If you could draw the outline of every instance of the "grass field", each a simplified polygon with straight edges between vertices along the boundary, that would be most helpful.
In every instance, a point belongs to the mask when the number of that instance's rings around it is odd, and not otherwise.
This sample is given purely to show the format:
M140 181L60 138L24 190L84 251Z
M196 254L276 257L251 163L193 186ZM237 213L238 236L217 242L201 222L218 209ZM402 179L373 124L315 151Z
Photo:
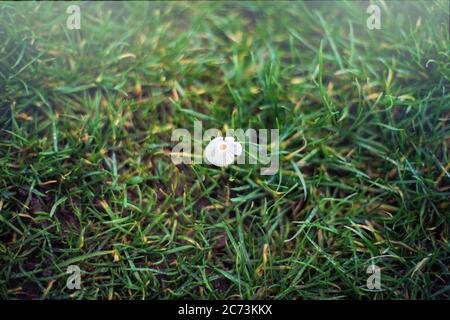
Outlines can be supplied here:
M410 299L448 299L450 294L450 172L450 85L448 1L381 2L381 30L367 29L367 2L257 2L81 3L81 30L69 30L66 26L68 3L0 3L0 297L4 299ZM223 169L206 164L174 165L170 159L172 131L177 128L192 130L195 119L202 121L204 128L278 128L280 133L280 168L276 175L264 176L256 165L232 165ZM68 265L78 265L81 270L81 290L71 290L66 287ZM373 264L381 268L381 290L367 289L368 267Z

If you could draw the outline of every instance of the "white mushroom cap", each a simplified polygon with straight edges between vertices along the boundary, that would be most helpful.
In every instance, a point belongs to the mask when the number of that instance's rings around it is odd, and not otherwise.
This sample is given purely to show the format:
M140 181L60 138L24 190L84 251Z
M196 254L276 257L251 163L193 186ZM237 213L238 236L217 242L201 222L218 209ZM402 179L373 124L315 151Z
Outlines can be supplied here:
M210 142L205 149L204 154L207 161L212 164L220 167L227 166L234 162L234 157L242 154L242 147L240 143L235 141L233 137L217 137Z

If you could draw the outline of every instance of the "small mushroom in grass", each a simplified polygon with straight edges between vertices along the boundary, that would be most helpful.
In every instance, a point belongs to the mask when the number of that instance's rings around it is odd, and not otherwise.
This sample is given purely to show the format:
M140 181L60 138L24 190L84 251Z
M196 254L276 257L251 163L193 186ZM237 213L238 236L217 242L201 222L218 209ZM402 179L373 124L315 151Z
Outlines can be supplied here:
M205 149L204 154L208 162L216 166L222 167L227 166L233 163L236 156L240 156L242 153L242 146L239 142L235 141L233 137L217 137L210 142Z

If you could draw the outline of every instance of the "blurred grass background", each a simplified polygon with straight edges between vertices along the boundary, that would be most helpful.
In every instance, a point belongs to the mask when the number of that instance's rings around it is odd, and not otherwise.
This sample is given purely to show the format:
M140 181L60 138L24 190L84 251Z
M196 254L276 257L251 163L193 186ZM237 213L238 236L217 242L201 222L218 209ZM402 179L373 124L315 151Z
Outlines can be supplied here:
M368 1L318 2L104 2L78 3L81 9L81 30L68 30L66 9L71 3L0 2L0 296L5 299L132 299L173 298L232 299L449 299L450 138L448 1L373 2L381 7L381 30L369 30L366 25ZM248 165L219 168L206 165L175 165L170 161L171 133L176 127L192 130L194 120L202 120L204 128L278 128L280 132L280 170L275 176L261 176L258 166ZM367 269L372 263L380 267L382 291L372 292L366 287ZM78 265L83 272L80 291L66 289L67 266Z

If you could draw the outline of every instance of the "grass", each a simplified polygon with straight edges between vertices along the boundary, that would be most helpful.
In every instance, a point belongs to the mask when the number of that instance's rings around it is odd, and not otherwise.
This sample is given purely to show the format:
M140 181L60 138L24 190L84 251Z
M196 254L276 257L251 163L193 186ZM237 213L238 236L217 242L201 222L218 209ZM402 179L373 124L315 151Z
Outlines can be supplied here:
M366 28L368 2L313 2L197 2L81 3L81 30L66 29L66 3L0 3L0 296L4 299L199 299L449 299L450 129L448 1L382 2L380 31ZM192 129L195 120L202 120L204 128L278 128L280 132L280 170L275 176L261 176L258 166L246 165L218 168L204 164L174 165L169 157L171 132L176 128ZM381 268L381 292L366 288L367 268L374 263ZM81 289L73 291L66 287L68 265L78 265L82 272Z

